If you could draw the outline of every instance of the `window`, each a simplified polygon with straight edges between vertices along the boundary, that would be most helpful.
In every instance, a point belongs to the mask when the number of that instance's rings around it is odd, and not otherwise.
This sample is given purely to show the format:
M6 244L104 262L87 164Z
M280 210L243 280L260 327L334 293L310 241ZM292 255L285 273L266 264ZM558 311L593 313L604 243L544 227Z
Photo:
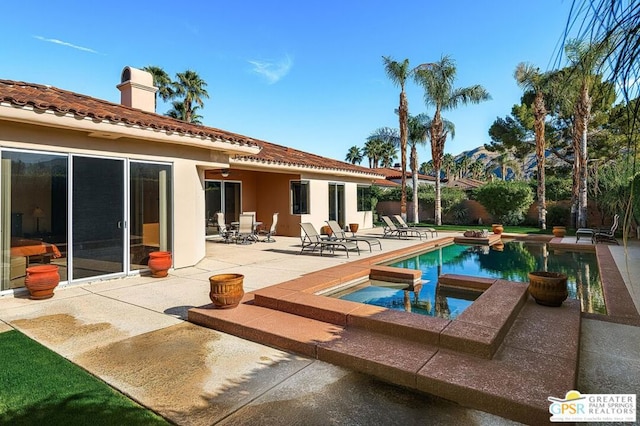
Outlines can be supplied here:
M291 189L291 198L292 214L309 214L309 181L291 181L290 185Z
M358 185L357 190L357 211L371 211L372 207L371 199L372 195L370 186L362 186Z

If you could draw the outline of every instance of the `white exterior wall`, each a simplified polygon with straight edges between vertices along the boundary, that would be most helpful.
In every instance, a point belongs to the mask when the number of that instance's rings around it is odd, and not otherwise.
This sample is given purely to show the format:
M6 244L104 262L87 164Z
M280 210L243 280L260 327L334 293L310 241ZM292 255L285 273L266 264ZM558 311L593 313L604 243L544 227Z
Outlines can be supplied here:
M361 212L357 211L357 185L371 185L370 180L327 176L329 175L309 174L307 175L302 175L301 180L309 181L310 197L310 213L301 216L301 222L311 222L320 233L320 228L325 225L328 219L329 207L329 183L345 184L345 219L346 223L358 223L361 228L373 228L373 216L372 212Z

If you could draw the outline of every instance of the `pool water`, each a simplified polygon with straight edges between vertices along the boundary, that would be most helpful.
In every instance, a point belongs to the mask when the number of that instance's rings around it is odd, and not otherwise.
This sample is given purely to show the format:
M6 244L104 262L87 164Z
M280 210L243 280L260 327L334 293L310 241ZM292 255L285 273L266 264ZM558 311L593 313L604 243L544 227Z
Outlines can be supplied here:
M340 296L339 298L393 309L404 310L453 320L473 302L474 296L449 295L437 286L438 277L443 274L455 274L505 279L511 281L529 283L528 272L539 270L561 272L567 275L569 297L580 300L583 312L606 314L605 304L596 257L595 253L551 250L546 243L538 242L508 241L501 245L488 246L484 245L477 246L456 244L441 247L407 258L386 263L389 266L422 270L423 287L417 292L384 288L377 291L368 286Z

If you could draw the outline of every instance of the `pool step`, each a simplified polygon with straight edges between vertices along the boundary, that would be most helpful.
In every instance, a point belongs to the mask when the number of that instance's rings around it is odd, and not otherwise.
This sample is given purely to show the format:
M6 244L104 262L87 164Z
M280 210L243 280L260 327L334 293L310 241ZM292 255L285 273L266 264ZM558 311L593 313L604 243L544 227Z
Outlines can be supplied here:
M526 301L526 284L494 279L486 290L476 301L454 320L433 317L379 307L302 292L286 290L276 287L271 287L259 290L254 293L254 304L258 306L339 325L358 328L391 336L400 336L405 339L467 353L485 358L491 358L497 350L518 313ZM463 279L473 281L474 277L467 277ZM483 283L487 279L480 279Z

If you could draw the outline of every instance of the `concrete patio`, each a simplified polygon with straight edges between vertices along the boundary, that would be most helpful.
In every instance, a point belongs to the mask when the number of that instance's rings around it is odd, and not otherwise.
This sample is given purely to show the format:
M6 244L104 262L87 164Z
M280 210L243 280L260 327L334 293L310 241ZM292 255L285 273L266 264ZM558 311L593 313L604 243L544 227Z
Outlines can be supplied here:
M207 257L195 267L171 271L169 278L135 277L57 289L55 298L43 301L31 301L24 295L0 297L0 331L16 328L86 369L137 401L178 424L480 424L513 424L513 421L405 388L388 384L372 377L313 358L263 345L186 322L188 309L208 305L208 277L215 273L238 272L245 275L245 292L254 292L320 270L379 255L380 251L366 252L348 259L342 253L335 256L298 255L300 239L277 237L274 244L231 245L207 242ZM640 327L583 317L581 323L578 382L577 389L584 393L631 393L640 387ZM640 276L640 244L630 240L626 257L624 247L611 246L611 253L634 300L636 308L640 305L640 285L636 277ZM383 253L419 244L417 239L404 240L384 239ZM363 230L363 234L379 234L380 230Z

